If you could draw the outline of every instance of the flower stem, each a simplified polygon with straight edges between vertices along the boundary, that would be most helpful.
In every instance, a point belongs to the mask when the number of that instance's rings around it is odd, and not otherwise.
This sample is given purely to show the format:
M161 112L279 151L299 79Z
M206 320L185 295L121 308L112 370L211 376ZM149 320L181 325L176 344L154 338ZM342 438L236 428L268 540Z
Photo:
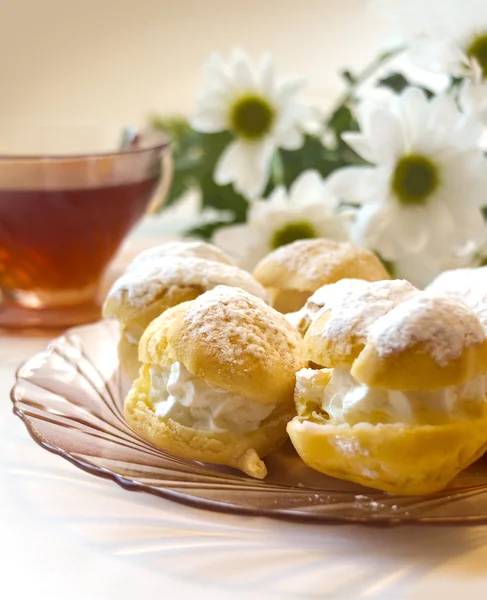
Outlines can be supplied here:
M337 103L330 112L330 116L334 114L344 106L354 99L354 95L357 89L371 77L385 63L398 55L406 48L403 47L399 47L380 54L357 75L352 76L349 72L346 72L346 78L350 85L346 91L339 99Z
M284 167L281 155L279 151L280 150L276 150L272 158L271 165L271 179L274 187L285 186L285 176Z

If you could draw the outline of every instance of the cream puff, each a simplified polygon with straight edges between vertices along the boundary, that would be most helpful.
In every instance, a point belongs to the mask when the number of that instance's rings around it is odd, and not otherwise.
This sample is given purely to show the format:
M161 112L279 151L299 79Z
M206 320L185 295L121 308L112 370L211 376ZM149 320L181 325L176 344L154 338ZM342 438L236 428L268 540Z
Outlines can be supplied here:
M237 287L264 299L268 297L266 290L248 273L231 264L219 250L211 245L198 242L178 243L167 244L149 250L134 259L125 272L113 285L106 298L103 309L103 317L119 320L121 333L118 347L121 366L131 381L137 376L140 365L138 359L138 345L142 334L151 321L167 309L180 303L193 299L220 284Z
M360 335L365 326L384 314L394 306L398 300L406 299L418 291L413 285L404 280L386 280L374 282L369 282L358 279L343 279L335 283L322 286L314 292L299 311L287 314L286 318L304 336L312 322L319 314L324 318L332 320L327 324L329 328L333 327L342 335L347 331L347 327L354 331L355 336Z
M156 446L180 457L234 467L253 477L263 478L267 472L262 458L277 449L286 439L286 424L294 413L293 395L296 373L303 365L300 336L283 316L260 299L240 289L219 286L195 299L169 309L149 325L139 342L140 358L143 364L140 373L125 401L124 410L127 422L136 432Z
M306 368L297 373L295 399L298 416L288 424L288 433L298 453L307 465L325 474L397 494L428 494L441 490L462 470L482 455L487 445L487 403L485 395L485 374L487 370L487 341L482 326L473 311L457 298L409 290L404 287L404 295L398 294L377 318L373 316L374 304L370 302L368 311L359 307L351 310L346 323L334 312L348 313L336 305L315 318L304 337L304 355L313 368ZM362 303L364 293L356 296L358 304Z
M380 260L373 253L346 243L336 242L325 239L299 240L280 247L261 260L253 271L254 277L271 293L273 306L282 313L290 313L299 310L310 296L321 286L346 278L374 281L391 279Z

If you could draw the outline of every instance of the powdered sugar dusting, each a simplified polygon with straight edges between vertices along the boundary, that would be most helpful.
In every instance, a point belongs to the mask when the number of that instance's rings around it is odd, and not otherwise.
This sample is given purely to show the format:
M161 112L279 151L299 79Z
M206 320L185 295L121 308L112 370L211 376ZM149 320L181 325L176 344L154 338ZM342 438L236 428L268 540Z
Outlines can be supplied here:
M185 329L192 340L204 340L208 353L213 352L218 355L219 362L240 371L249 367L249 356L264 362L270 356L279 357L279 364L296 364L296 371L299 366L296 361L299 356L300 338L296 331L289 325L284 316L273 309L260 299L239 289L223 286L219 286L200 296L192 302L184 317Z
M110 299L119 302L124 301L134 308L143 308L155 300L168 289L173 286L201 288L201 291L209 290L221 284L239 288L263 299L267 299L267 292L250 274L235 266L230 265L195 257L167 256L155 261L140 262L139 266L130 269L114 283L108 295Z
M306 241L300 241L281 247L273 253L273 260L286 266L290 272L299 273L306 281L325 280L329 275L328 271L330 271L340 262L354 251L352 246L346 243L340 243L327 240L308 240Z
M234 264L219 248L211 244L201 241L173 241L147 249L136 256L127 268L127 271L138 269L144 264L149 262L155 264L161 259L171 256L200 258L230 265Z
M310 305L311 315L321 305L321 309L315 314L315 319L325 312L329 312L329 317L322 331L322 336L335 342L338 350L345 351L352 337L365 339L370 329L378 319L385 315L400 303L420 293L413 285L404 280L388 280L373 282L349 279L345 279L333 284L324 286L312 295L306 306Z
M423 344L433 359L439 366L444 367L460 356L466 346L482 343L485 339L484 331L477 317L463 301L453 296L441 295L434 295L430 293L420 293L397 306L387 314L377 321L374 326L370 329L368 341L374 346L379 356L389 356L403 351L417 344Z
M477 315L483 327L487 332L487 266L476 268L469 268L446 271L438 276L426 289L428 291L452 295L462 299Z

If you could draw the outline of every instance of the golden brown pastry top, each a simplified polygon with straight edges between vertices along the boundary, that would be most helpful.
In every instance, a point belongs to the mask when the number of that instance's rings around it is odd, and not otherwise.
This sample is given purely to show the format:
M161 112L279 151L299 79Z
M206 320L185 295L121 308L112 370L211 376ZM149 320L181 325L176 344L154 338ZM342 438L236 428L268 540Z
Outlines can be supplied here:
M151 322L142 335L139 344L139 362L147 364L158 364L167 351L169 331L174 323L177 316L185 313L191 301L187 301L169 308Z
M399 303L420 292L413 285L404 280L387 280L375 282L368 282L356 279L344 279L338 282L321 287L310 299L309 303L303 309L303 329L306 323L306 313L310 312L311 323L304 339L304 349L306 358L315 364L328 367L350 368L353 362L365 346L369 331L378 318L386 314ZM313 313L312 308L316 305L321 307Z
M147 249L136 256L126 270L131 270L139 268L143 264L149 262L154 263L159 260L169 256L186 257L192 257L204 259L226 264L233 265L234 263L225 253L216 246L203 241L172 241Z
M154 321L142 337L139 348L141 360L147 363L158 364L166 360L179 361L194 375L205 379L210 385L214 385L265 404L275 404L292 401L295 382L295 373L304 365L300 336L283 316L260 299L242 290L225 286L219 286L194 300L175 307Z
M254 277L266 288L291 289L300 291L313 292L323 285L335 282L344 278L350 278L374 281L390 279L389 275L380 260L371 252L354 246L348 243L335 242L327 239L298 240L288 245L282 246L263 258L255 268L253 272Z
M194 297L221 284L240 288L264 299L268 297L266 290L248 273L235 266L197 257L167 256L154 261L143 261L135 267L129 268L113 285L106 298L102 314L107 318L115 318L123 322L132 320L154 303L162 303L164 309L174 304ZM164 301L166 296L174 296L174 300L169 304Z
M481 323L473 311L458 298L418 291L406 281L395 281L371 283L345 280L328 287L328 298L306 333L303 342L305 358L318 366L349 369L353 377L371 387L381 387L394 390L433 390L459 384L487 373L487 342Z
M450 386L455 386L487 373L487 342L483 328L474 312L457 297L421 293L398 305L376 322L369 332L366 345L352 366L351 373L354 377L372 387L405 390L433 390Z

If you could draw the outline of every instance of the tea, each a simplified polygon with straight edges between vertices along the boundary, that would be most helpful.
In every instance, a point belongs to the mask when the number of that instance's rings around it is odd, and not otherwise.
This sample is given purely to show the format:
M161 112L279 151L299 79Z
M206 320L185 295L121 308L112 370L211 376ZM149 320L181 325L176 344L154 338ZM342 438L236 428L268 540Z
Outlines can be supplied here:
M24 305L41 306L43 296L48 304L70 304L83 301L83 296L91 297L104 269L129 231L142 217L151 199L157 182L156 177L144 180L100 187L37 189L17 189L0 189L0 287Z

